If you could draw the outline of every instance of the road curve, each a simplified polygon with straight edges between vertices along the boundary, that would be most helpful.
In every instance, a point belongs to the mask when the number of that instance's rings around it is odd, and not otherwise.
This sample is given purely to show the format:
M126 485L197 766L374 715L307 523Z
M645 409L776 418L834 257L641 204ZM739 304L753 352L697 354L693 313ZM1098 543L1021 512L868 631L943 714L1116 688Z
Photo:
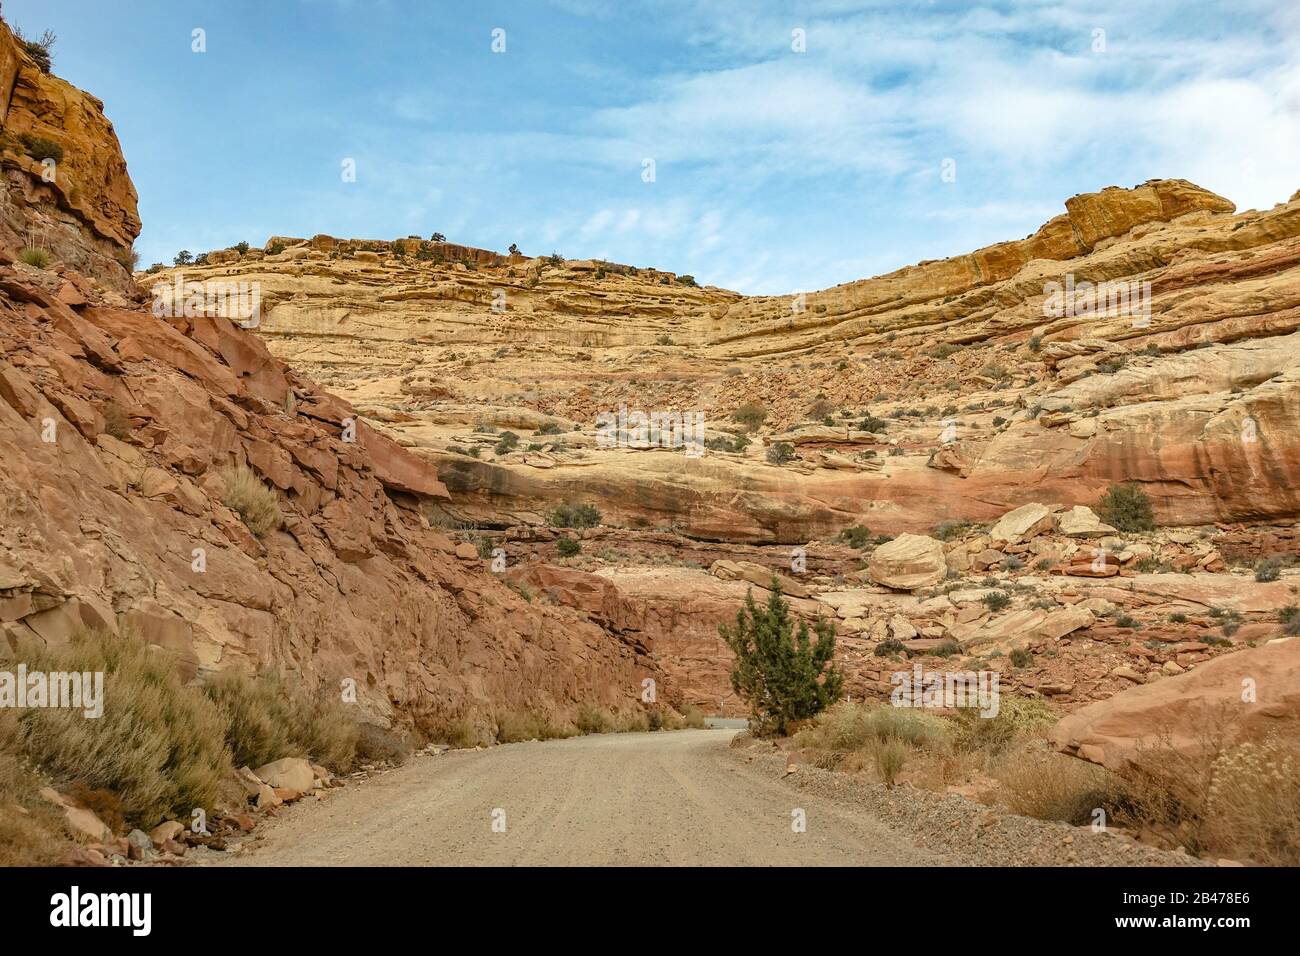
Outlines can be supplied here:
M942 865L951 861L856 809L805 793L752 769L726 752L734 730L691 730L671 732L593 735L561 741L523 743L417 759L406 766L305 805L259 827L259 839L225 865L308 866L351 865L791 865ZM795 832L796 809L802 810L807 829Z

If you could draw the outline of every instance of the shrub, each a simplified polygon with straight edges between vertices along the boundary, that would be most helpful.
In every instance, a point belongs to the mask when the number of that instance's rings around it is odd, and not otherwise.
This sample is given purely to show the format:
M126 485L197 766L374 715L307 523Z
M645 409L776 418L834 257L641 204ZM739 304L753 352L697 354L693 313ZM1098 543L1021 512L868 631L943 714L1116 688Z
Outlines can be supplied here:
M20 140L29 156L38 161L43 161L47 159L53 160L57 164L63 161L65 153L63 146L54 140L29 134L22 134Z
M778 465L786 463L792 460L796 457L793 445L787 442L778 442L767 448L766 454L766 460L770 463Z
M551 266L563 266L565 263L565 259L558 252L554 251L546 260Z
M962 346L950 343L942 343L926 351L927 356L937 359L945 359L949 357L962 349Z
M875 433L882 433L886 431L888 427L888 422L869 413L859 421L858 426L859 430Z
M46 74L50 74L52 67L52 48L58 37L50 30L45 30L41 37L35 40L27 40L19 29L15 27L11 30L22 45L26 53L36 62L39 69Z
M991 363L983 366L980 370L979 374L984 377L997 381L1004 381L1009 379L1010 375L1004 367Z
M874 656L882 657L906 653L905 645L898 639L894 637L887 637L878 643L873 651Z
M369 723L361 723L358 728L358 735L355 750L355 761L360 764L387 764L396 766L404 763L409 759L412 749L410 738L383 727Z
M511 431L506 431L501 433L499 438L494 448L494 453L498 456L505 455L517 447L519 443L519 436Z
M224 504L237 512L252 534L260 538L279 528L282 520L276 492L263 484L252 470L244 466L222 468L220 476L225 485Z
M659 335L656 339L656 344L663 346L670 346L674 344L671 337L667 333Z
M1033 661L1033 656L1031 651L1026 648L1017 648L1012 650L1009 656L1009 660L1013 667L1022 668L1032 665Z
M966 520L950 520L939 523L933 530L933 536L940 540L945 541L957 539L963 536L976 526L971 522Z
M171 656L151 649L140 636L130 632L117 635L83 629L65 647L20 649L17 655L31 670L104 673L103 713L98 719L86 719L81 710L66 708L29 708L19 715L23 750L37 767L61 787L78 784L89 790L109 790L121 800L121 813L130 824L149 828L165 817L188 817L194 808L210 808L217 798L222 778L232 769L225 744L226 726L221 713L208 698L183 686Z
M954 638L946 638L931 652L936 656L946 658L959 654L961 650L959 643Z
M999 708L995 717L983 717L975 708L959 708L953 719L953 740L958 749L971 752L978 751L994 754L999 753L1016 740L1039 732L1056 721L1056 716L1045 702L1039 699L1003 693L999 697Z
M687 704L681 709L683 727L694 729L703 729L705 725L703 712L696 706L692 704Z
M562 503L553 510L547 517L548 523L554 527L579 529L592 528L598 526L601 520L601 514L595 507L589 504L582 504Z
M1030 336L1027 344L1030 352L1036 354L1041 350L1042 342L1042 336L1037 334Z
M872 537L868 527L861 525L855 525L845 529L840 533L839 538L853 548L861 549L870 544Z
M277 255L281 253L285 250L285 243L277 238L267 246L265 250L268 255Z
M241 256L245 254L249 251L250 245L247 241L240 241L233 247Z
M1300 609L1295 605L1287 605L1278 610L1278 617L1279 621L1282 625L1283 631L1287 636L1295 636L1300 635Z
M173 261L174 266L189 265L193 260L193 255L187 250L181 250L174 256Z
M778 580L774 576L767 605L761 608L754 602L752 590L748 591L743 609L738 611L734 628L721 624L718 631L736 656L730 678L733 691L749 701L757 731L784 734L791 721L812 717L840 698L843 677L833 662L836 629L829 621L819 619L813 627L817 640L812 642L807 621L800 621L796 632L789 614L789 603L782 599Z
M584 734L595 734L612 732L615 728L615 722L611 713L603 708L588 704L584 704L579 707L575 721L578 730Z
M552 421L547 421L538 428L535 433L537 435L555 435L564 433L565 429L558 422Z
M1115 619L1116 626L1127 629L1140 629L1141 625L1138 620L1127 614L1120 614Z
M50 254L44 249L32 247L26 247L20 251L19 259L27 265L40 269L46 269L50 262Z
M722 433L705 439L704 445L707 449L737 454L743 452L751 442L748 436Z
M562 557L571 557L581 553L581 546L579 542L573 538L563 537L557 543L557 548L558 554Z
M1131 532L1152 530L1155 526L1153 511L1149 498L1140 488L1132 484L1113 485L1103 494L1095 510L1104 522L1111 525L1120 531Z
M1006 592L998 590L994 590L987 593L983 596L982 601L989 610L993 612L997 612L1003 610L1009 606L1011 602L1011 597Z
M497 741L502 744L532 740L545 740L566 738L573 735L571 730L555 724L542 715L531 711L516 712L510 711L497 716Z
M218 707L226 722L226 742L236 765L254 768L285 757L305 757L336 772L348 772L354 764L361 728L346 715L343 704L328 693L309 693L274 671L263 671L252 677L226 670L209 678L203 689L209 699Z
M27 758L23 751L22 732L17 710L0 708L0 866L52 866L64 852L64 828L60 813L50 804L35 795L46 782L27 766Z
M682 275L677 278L677 283L693 287L699 287L695 279L692 275L686 274L687 275Z
M1277 557L1270 557L1256 564L1254 571L1254 577L1257 582L1273 582L1279 579L1283 561Z
M751 432L762 426L766 419L767 414L765 409L754 403L746 403L731 413L731 419Z

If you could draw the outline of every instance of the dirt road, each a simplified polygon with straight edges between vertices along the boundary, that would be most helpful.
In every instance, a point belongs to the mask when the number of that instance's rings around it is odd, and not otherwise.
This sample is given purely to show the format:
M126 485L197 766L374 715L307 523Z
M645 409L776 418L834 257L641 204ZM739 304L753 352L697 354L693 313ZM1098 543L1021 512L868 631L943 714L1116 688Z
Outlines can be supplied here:
M733 758L726 752L733 730L697 730L661 733L606 734L542 743L523 743L425 758L314 803L295 807L282 818L259 827L260 842L230 861L234 865L919 865L941 865L950 861L937 852L918 847L912 837L889 829L864 812L798 790ZM803 810L806 832L794 832L795 810Z

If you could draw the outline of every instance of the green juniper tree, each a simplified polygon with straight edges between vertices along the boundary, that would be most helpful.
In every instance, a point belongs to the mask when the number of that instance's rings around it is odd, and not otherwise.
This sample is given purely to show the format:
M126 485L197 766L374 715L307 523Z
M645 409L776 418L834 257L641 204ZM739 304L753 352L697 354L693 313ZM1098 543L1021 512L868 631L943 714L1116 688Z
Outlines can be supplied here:
M789 602L782 598L779 583L774 577L766 606L760 608L754 601L752 590L747 594L744 607L738 612L735 627L720 625L718 631L736 656L730 681L735 692L750 702L756 732L784 734L791 722L812 717L837 700L841 693L843 676L833 663L835 631L833 623L820 619L812 626L817 638L813 642L807 621L799 621L797 633L789 613Z

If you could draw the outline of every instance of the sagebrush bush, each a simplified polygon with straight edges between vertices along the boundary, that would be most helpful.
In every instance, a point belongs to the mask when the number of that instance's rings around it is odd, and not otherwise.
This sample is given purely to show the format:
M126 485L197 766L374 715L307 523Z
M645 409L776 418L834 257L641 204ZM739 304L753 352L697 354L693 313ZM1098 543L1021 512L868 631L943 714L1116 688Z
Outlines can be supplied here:
M959 708L952 719L954 745L963 751L982 751L992 754L1001 752L1017 739L1043 730L1057 721L1056 715L1043 700L1004 693L1000 693L998 713L992 717L983 717L976 708Z
M166 817L189 817L193 808L213 806L222 779L231 769L225 722L218 708L206 696L182 685L172 657L151 649L138 635L128 632L118 635L86 630L76 633L64 648L25 648L16 656L35 671L104 672L103 716L88 720L80 710L64 708L31 708L20 715L23 750L41 771L49 775L57 786L110 790L120 798L123 814L130 824L150 828Z
M1095 510L1099 517L1106 523L1121 531L1130 532L1148 531L1155 527L1153 508L1147 495L1134 484L1122 484L1110 487L1102 496Z
M766 421L767 413L763 407L755 403L745 403L731 413L731 419L750 431L758 429Z
M222 468L220 476L225 486L223 503L238 513L253 535L260 538L279 528L283 520L279 507L279 500L275 491L263 483L252 470L244 466Z
M555 527L579 529L592 528L598 526L601 520L601 514L595 507L589 504L582 504L562 503L547 515L548 523Z
M326 693L309 693L276 672L263 671L254 676L225 671L210 677L202 689L220 711L226 722L225 738L236 765L254 768L285 757L304 757L335 772L347 772L354 766L360 727L348 716L341 701Z
M773 576L768 602L761 608L754 601L752 589L747 592L745 604L737 613L735 626L719 625L719 632L736 657L730 677L733 690L750 703L756 731L784 734L790 722L812 717L840 698L843 676L833 662L835 627L828 621L820 618L814 625L816 640L812 641L807 622L800 619L797 630L789 614L789 603L782 598L779 581Z
M571 557L581 553L581 544L575 539L566 537L560 539L557 543L557 552L562 557Z
M792 444L788 442L777 442L767 448L765 455L766 459L769 463L780 465L794 460L796 456L795 450Z
M554 723L542 715L531 711L507 711L497 716L497 740L500 744L533 740L546 740L567 738L574 735L572 728Z
M1261 583L1272 582L1279 580L1283 563L1281 559L1274 556L1265 559L1256 564L1254 571L1255 580Z

